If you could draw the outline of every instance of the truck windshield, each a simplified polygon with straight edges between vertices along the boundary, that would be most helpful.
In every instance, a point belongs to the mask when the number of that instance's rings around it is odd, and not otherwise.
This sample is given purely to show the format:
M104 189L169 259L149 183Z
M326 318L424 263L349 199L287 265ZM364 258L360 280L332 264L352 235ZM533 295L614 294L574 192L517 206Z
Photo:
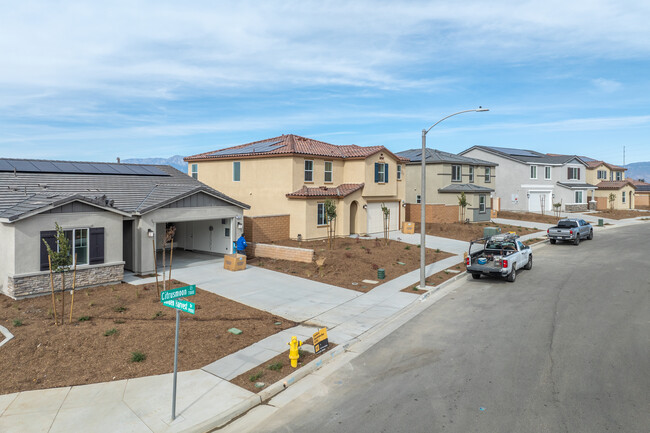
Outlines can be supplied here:
M561 228L573 228L578 226L576 221L559 221L558 223L558 227Z
M509 250L516 250L515 244L511 242L489 242L486 246L487 249L491 249L502 250L500 249Z

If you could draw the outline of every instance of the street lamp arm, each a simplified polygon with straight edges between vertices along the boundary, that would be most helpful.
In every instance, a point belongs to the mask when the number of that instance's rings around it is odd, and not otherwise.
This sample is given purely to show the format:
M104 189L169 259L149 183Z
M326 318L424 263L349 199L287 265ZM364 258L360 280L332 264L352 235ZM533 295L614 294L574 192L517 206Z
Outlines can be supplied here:
M454 116L465 113L472 112L480 112L489 111L489 109L480 107L477 109L473 109L460 111L449 115L441 119L434 124L428 129L427 130L423 130L423 135L425 135L434 127L438 124L447 119Z

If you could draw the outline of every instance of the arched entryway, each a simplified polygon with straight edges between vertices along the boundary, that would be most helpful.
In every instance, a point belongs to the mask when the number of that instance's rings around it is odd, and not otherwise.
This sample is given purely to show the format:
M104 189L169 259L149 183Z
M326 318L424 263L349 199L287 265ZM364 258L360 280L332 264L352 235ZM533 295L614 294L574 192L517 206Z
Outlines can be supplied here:
M355 234L356 232L356 220L358 204L357 201L353 201L350 205L350 227L349 225L350 230L349 234Z

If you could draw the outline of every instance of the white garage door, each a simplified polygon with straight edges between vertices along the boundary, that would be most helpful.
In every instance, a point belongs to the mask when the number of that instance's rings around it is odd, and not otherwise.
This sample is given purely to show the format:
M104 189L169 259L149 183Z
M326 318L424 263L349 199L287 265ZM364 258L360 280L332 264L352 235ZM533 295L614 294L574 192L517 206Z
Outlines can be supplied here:
M383 233L383 215L381 207L381 203L367 203L367 233ZM389 230L398 230L399 224L399 202L385 202L384 204L390 211Z
M528 202L528 210L532 212L541 212L543 203L544 211L550 211L552 207L551 196L551 192L529 192L530 196Z

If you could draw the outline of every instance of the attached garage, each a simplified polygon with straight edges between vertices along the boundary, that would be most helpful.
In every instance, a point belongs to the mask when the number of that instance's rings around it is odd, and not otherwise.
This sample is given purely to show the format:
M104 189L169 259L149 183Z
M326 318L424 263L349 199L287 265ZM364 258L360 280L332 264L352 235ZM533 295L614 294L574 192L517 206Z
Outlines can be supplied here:
M528 210L531 212L541 212L543 208L545 211L552 211L552 191L528 191Z
M383 221L382 202L375 202L373 203L367 203L367 233L380 233L384 231ZM389 230L399 230L399 221L400 217L399 212L399 202L385 202L383 203L390 211Z

